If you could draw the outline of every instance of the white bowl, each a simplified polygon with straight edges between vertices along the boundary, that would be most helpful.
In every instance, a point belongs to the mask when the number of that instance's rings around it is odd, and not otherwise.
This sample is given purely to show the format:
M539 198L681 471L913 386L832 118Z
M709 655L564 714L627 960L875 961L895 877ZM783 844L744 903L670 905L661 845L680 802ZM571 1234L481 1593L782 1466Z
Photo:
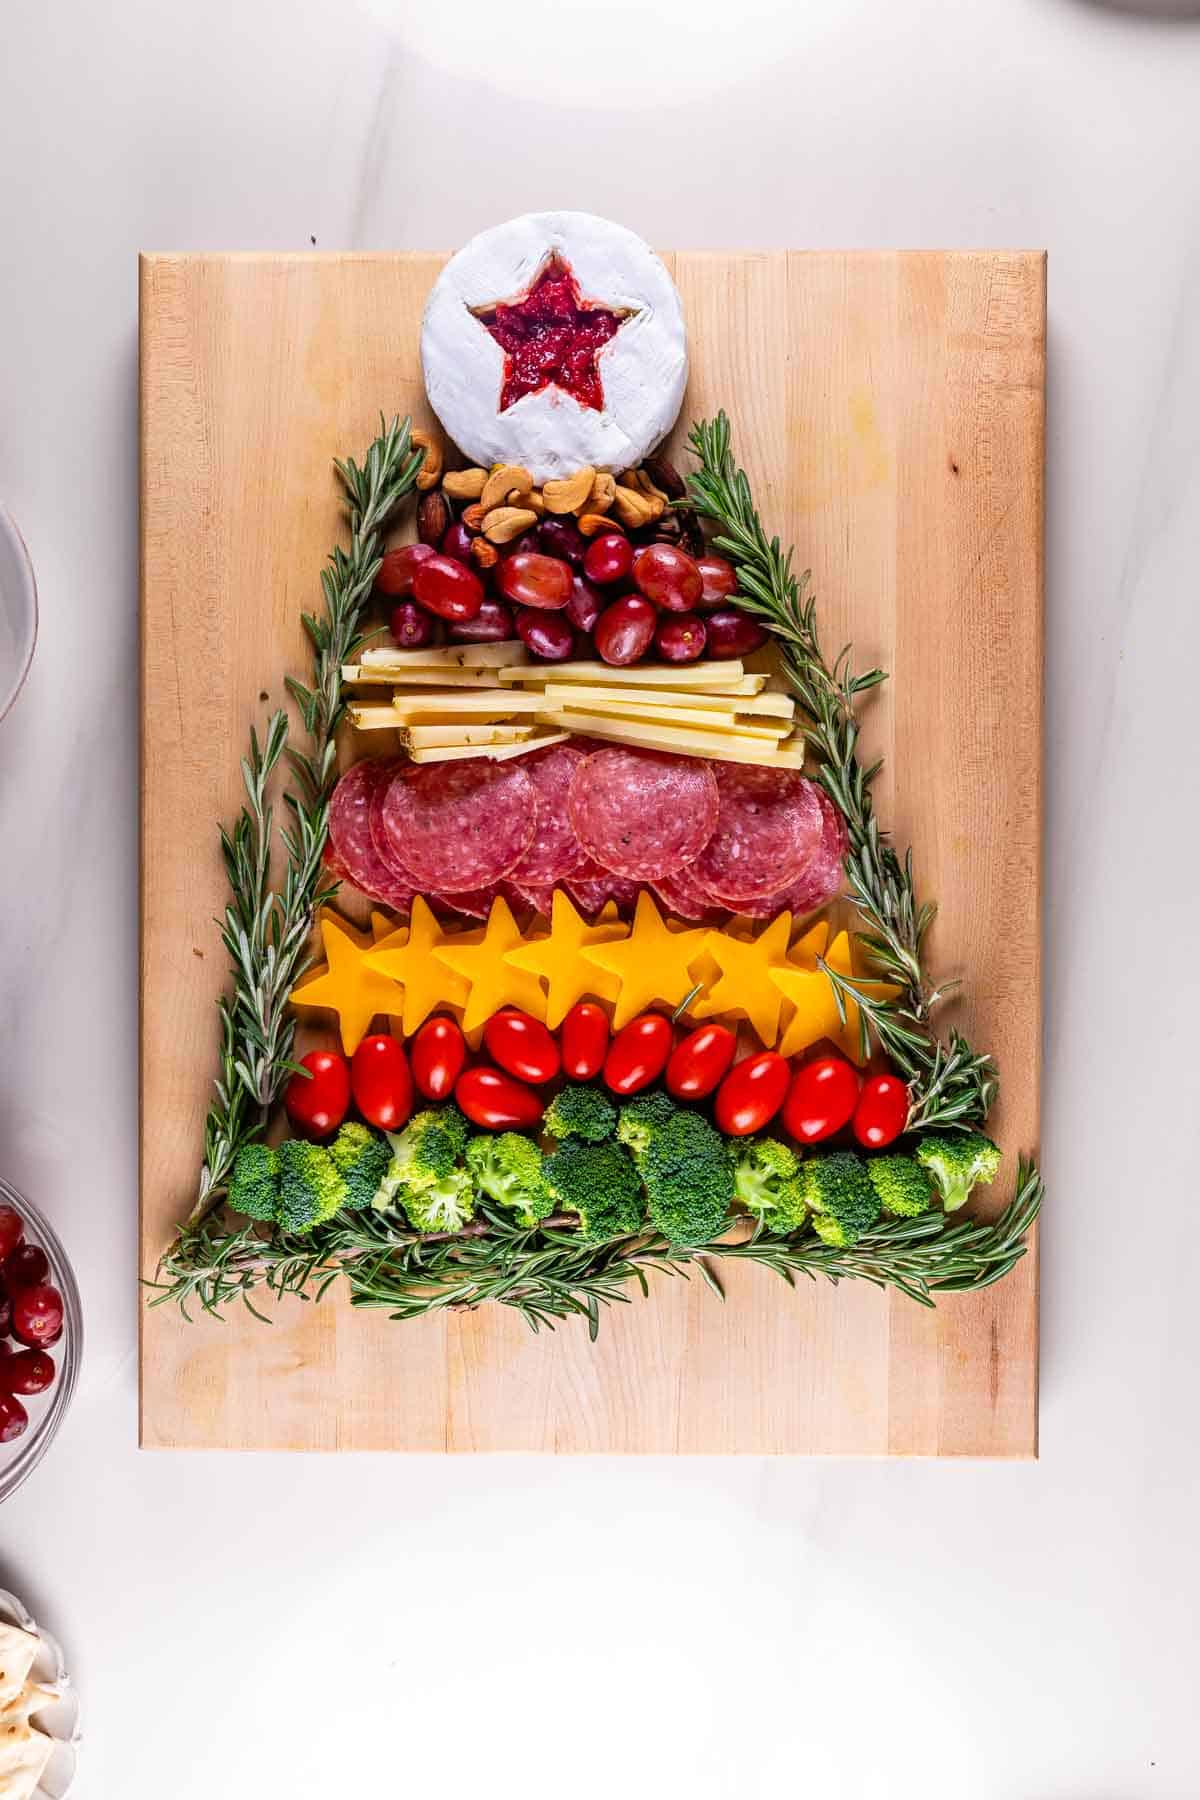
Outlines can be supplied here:
M62 1651L55 1639L39 1628L20 1601L10 1593L0 1588L0 1622L9 1623L36 1636L41 1644L31 1671L32 1678L43 1684L57 1686L62 1696L35 1717L34 1724L54 1740L54 1748L35 1794L35 1800L65 1800L73 1785L76 1772L80 1738L78 1697L66 1671Z
M11 516L0 505L0 721L5 716L18 695L32 660L37 634L37 593L32 565L23 540Z

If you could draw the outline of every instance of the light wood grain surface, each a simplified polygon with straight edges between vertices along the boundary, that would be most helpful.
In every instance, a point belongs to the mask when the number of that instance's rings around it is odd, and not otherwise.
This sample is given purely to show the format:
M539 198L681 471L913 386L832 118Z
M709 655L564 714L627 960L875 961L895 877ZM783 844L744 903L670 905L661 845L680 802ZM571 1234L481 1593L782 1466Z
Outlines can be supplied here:
M887 757L877 796L898 840L915 842L919 888L942 903L930 948L938 971L968 978L950 1017L999 1059L1004 1085L994 1124L1006 1151L1035 1147L1038 1134L1042 567L1045 269L1041 254L820 253L670 256L687 311L693 370L683 420L726 406L765 518L813 569L828 648L853 638L859 663L881 662L895 677L869 707L866 747ZM215 824L239 803L238 761L251 723L284 699L283 673L305 665L299 613L319 602L318 570L341 528L330 458L364 451L384 410L431 424L419 377L418 323L439 256L145 257L141 271L143 683L142 892L142 1262L147 1275L192 1199L216 1046L213 1005L226 976L214 919L224 901ZM1031 1456L1037 1447L1037 1247L1008 1280L980 1295L945 1299L934 1313L861 1285L788 1288L761 1270L730 1268L724 1307L699 1282L661 1281L649 1299L607 1313L596 1346L576 1323L537 1338L499 1309L400 1327L334 1303L285 1305L271 1328L240 1315L188 1325L167 1307L142 1313L142 1442L167 1447Z

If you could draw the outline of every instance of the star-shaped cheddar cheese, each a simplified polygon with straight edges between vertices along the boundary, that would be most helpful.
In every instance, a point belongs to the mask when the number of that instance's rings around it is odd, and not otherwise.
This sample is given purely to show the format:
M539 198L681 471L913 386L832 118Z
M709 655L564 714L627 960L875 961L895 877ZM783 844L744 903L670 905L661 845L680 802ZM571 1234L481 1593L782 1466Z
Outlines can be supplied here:
M611 902L600 915L595 925L588 925L561 888L553 891L550 934L506 952L505 960L514 967L546 981L546 1025L555 1030L572 1006L587 994L606 1001L616 999L619 987L617 980L585 961L581 953L587 947L626 937L628 929L619 919Z
M328 1009L337 1015L343 1051L352 1056L376 1015L395 1013L400 997L395 980L369 963L375 944L372 935L359 932L338 915L325 911L318 922L327 965L299 982L288 997L296 1007Z
M792 920L786 911L774 919L758 936L746 942L724 931L710 931L704 948L717 964L718 976L693 1009L695 1018L708 1018L722 1013L746 1017L764 1045L771 1048L777 1041L783 994L770 977L774 969L786 969Z
M821 958L837 973L853 981L866 996L882 1000L894 998L902 991L893 985L859 977L854 971L850 939L847 932L840 932L825 952L829 926L822 921L796 943L787 966L770 969L769 978L794 1008L778 1050L786 1057L796 1054L823 1038L830 1038L854 1063L863 1063L859 1005L844 994L845 1024L839 1014L837 993L832 981L817 959Z
M370 953L368 959L373 968L403 988L403 1032L412 1035L428 1015L438 1007L462 1007L467 997L467 983L436 959L435 950L451 941L478 941L481 934L473 931L454 939L444 932L425 900L419 895L413 901L407 941L401 945L379 944Z
M633 926L627 936L606 944L587 946L580 951L583 958L605 974L616 977L621 987L614 1007L613 1028L617 1030L657 1001L678 1008L697 984L690 965L700 958L708 932L704 927L693 929L672 929L665 922L646 889L639 892Z
M546 1015L546 996L538 976L511 965L507 955L524 942L508 903L500 896L493 902L482 938L473 933L443 940L434 951L435 960L462 980L468 990L462 1024L467 1034L481 1026L501 1007L514 1006L543 1021Z
M374 950L402 948L408 942L409 928L407 924L397 925L394 917L372 909L371 914L371 927ZM389 1027L392 1034L398 1038L403 1038L402 991L397 983L397 1011L389 1016Z

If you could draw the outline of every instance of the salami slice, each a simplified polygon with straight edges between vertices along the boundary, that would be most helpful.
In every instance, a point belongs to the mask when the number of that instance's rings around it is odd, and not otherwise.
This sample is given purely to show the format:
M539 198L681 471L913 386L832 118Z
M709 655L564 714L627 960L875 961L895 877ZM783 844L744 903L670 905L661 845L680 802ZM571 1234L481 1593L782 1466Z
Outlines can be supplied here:
M383 826L383 810L391 780L403 769L410 766L405 759L397 758L375 764L378 773L371 786L368 801L368 822L372 843L379 857L398 881L413 885L405 867L397 860Z
M475 919L486 920L501 884L490 884L480 889L451 893L434 893L426 896L431 909L439 916L449 913L455 913Z
M550 887L585 868L590 858L574 833L568 814L567 801L572 778L586 754L573 743L562 743L523 759L522 766L533 785L537 807L536 827L532 843L511 872L511 878L517 885L535 888Z
M395 774L388 785L381 816L382 831L394 859L421 889L449 895L485 887L509 872L527 851L534 837L537 813L535 791L529 776L515 763L497 763L481 758L425 765Z
M593 861L589 861L585 871L563 884L579 911L590 917L597 915L610 900L614 902L621 916L632 916L636 906L638 893L644 884L636 880L616 876Z
M842 814L821 788L814 784L822 813L822 834L817 848L796 880L784 888L760 899L741 902L735 910L751 918L770 918L786 910L799 919L828 904L842 888L844 877L843 863L848 846L848 834Z
M608 748L587 757L575 770L568 795L569 819L580 842L602 869L633 882L649 882L673 873L697 857L717 826L718 792L712 769L707 761L636 749Z
M692 874L717 903L736 911L744 902L773 894L797 879L820 844L823 818L815 785L796 772L727 762L716 766L715 780L719 795L719 814L715 830L695 861Z
M507 897L511 905L517 905L529 909L547 918L551 916L554 889L553 885L535 886L513 882ZM501 884L502 888L510 884Z
M398 912L408 913L416 888L410 880L381 856L373 841L370 826L370 811L374 795L387 787L392 776L392 765L365 759L353 765L340 779L330 800L328 832L330 860L364 895Z
M664 877L652 884L655 893L666 909L676 917L691 922L714 922L728 910L717 905L712 898L695 880L688 866L670 876Z

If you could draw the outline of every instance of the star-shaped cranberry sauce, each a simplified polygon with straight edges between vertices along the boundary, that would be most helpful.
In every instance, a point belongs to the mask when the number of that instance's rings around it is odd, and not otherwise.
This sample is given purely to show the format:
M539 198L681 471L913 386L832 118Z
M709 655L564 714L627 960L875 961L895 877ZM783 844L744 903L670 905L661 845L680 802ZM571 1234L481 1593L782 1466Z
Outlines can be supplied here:
M582 407L602 411L605 399L597 357L631 315L626 311L582 302L577 282L568 264L557 253L543 266L531 288L521 299L475 310L475 316L506 353L499 408L502 413L524 396L554 386L571 395Z

